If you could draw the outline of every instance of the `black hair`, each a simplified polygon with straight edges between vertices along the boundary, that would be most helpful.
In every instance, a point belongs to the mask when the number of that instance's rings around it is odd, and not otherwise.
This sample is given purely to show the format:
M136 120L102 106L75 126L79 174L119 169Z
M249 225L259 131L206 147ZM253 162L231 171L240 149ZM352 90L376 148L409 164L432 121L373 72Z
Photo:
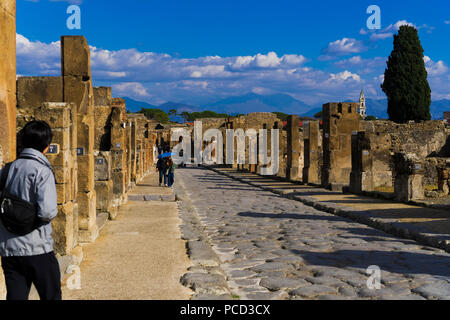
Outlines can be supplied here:
M22 148L32 148L41 152L43 152L51 143L53 136L51 128L46 121L31 121L25 125L23 129L19 133L21 145Z

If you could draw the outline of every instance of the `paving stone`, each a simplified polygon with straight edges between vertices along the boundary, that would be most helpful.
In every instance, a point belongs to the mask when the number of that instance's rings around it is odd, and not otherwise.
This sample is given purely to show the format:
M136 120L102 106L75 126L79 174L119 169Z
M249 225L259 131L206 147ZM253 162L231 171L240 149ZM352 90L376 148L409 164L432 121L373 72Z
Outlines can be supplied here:
M257 273L246 270L234 270L236 271L231 271L230 274L232 278L247 278L256 275L256 274Z
M337 293L337 289L326 286L320 285L311 285L309 286L303 287L295 289L290 292L290 295L294 295L306 297L312 297L320 295L334 294Z
M450 283L448 282L440 282L436 283L432 283L421 286L412 290L415 293L417 293L423 296L428 298L445 299L450 299Z
M219 264L218 258L211 248L205 242L201 241L190 241L187 243L188 247L188 254L192 262L204 266L218 266Z
M282 278L263 278L259 284L259 285L264 287L270 290L271 291L277 291L281 289L290 289L299 288L303 286L308 286L311 284L310 283L302 279Z
M275 271L279 271L281 270L286 271L294 269L294 268L292 265L284 263L278 262L269 262L252 268L250 269L256 272Z

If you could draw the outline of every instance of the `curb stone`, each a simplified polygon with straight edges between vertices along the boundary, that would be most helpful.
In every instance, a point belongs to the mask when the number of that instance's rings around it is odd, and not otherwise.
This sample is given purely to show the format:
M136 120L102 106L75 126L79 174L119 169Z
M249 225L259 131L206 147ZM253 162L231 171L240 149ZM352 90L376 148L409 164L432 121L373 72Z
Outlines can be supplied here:
M193 290L194 294L190 300L233 300L233 295L227 284L225 273L220 267L220 260L212 248L204 231L204 228L201 223L196 209L191 202L181 179L179 179L175 187L175 198L178 202L179 211L182 222L180 229L182 233L182 239L186 241L186 247L187 253L193 265L188 270L180 279L181 284Z

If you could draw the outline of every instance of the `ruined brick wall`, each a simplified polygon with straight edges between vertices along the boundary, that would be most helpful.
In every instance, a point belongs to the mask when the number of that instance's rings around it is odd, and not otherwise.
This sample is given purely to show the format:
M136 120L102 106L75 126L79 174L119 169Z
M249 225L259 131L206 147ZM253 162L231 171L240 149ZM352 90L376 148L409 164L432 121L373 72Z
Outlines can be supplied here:
M351 137L353 132L359 131L360 116L358 112L359 103L328 103L323 106L323 152L322 183L324 187L332 187L340 188L349 184L352 164L351 159Z
M16 154L16 142L15 138L16 128L16 41L16 26L15 22L16 6L16 1L12 0L3 0L0 4L0 55L1 59L0 68L0 155L0 166L5 162L14 161Z
M392 187L395 176L395 167L393 164L391 156L395 153L415 154L420 159L439 155L446 144L447 138L447 133L443 121L427 121L419 123L398 124L390 121L377 120L379 121L362 121L360 131L357 135L353 136L352 145L352 157L353 161L351 189L354 192L367 191L371 191L375 190L379 187ZM424 180L424 184L429 185L437 184L438 174L436 167L430 162L424 162L426 174Z

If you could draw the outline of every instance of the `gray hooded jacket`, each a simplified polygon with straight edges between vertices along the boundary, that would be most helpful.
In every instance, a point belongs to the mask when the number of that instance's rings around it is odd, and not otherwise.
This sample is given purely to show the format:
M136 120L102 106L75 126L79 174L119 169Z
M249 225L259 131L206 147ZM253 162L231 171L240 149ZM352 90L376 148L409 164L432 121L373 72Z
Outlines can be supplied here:
M38 217L45 221L51 222L57 215L57 196L54 177L50 163L44 154L34 149L24 149L21 155L31 157L36 160L26 159L17 159L11 166L6 184L6 188L9 193L29 202L37 204L38 210ZM19 236L9 233L0 221L0 256L6 257L11 256L31 256L45 254L53 251L52 227L50 223L40 227L32 232L24 236Z

